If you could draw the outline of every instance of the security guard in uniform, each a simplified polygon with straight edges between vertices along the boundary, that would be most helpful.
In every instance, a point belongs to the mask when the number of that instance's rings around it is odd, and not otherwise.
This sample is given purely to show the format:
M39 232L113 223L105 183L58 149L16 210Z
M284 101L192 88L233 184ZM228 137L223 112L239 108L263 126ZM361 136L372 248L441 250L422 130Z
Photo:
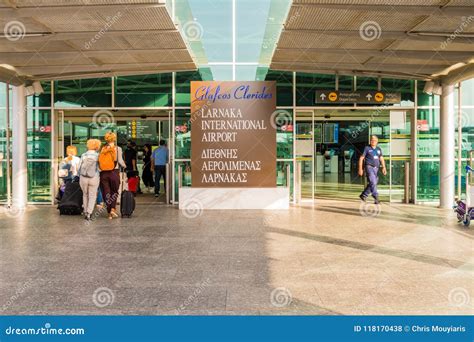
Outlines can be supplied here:
M382 150L377 146L378 142L378 137L372 134L370 141L370 145L365 147L364 151L362 155L359 160L359 175L363 177L364 171L363 165L365 160L365 170L368 183L366 187L359 197L362 201L366 201L367 198L371 193L375 200L375 205L380 203L378 196L377 188L378 178L378 173L380 166L382 171L383 175L386 175L386 171L385 162L382 154Z

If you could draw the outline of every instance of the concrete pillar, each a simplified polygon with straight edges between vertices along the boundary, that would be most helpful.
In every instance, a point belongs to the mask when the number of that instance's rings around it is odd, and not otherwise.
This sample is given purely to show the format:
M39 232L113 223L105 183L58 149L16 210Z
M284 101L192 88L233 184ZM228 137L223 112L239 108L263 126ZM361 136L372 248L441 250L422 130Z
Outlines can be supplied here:
M13 93L12 128L12 206L22 208L26 206L27 202L27 122L26 95L25 86L13 87Z
M455 178L455 124L454 101L454 85L444 85L443 83L440 105L440 208L451 208L455 198L455 186L454 182Z

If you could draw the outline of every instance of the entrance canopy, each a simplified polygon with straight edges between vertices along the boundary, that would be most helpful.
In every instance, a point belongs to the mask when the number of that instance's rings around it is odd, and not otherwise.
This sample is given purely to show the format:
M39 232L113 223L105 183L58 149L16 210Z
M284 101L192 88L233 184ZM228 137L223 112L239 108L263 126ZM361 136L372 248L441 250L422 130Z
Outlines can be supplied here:
M113 0L74 1L54 0L31 1L27 0L2 0L0 4L0 22L4 29L0 37L0 81L19 85L32 80L49 80L86 78L116 75L132 75L197 69L196 65L179 31L173 22L164 0L147 1L133 0L129 1Z
M319 73L328 73L381 75L390 77L420 79L432 79L446 74L456 68L474 62L474 2L470 0L331 0L324 1L308 0L295 0L292 4L285 24L271 62L270 69Z

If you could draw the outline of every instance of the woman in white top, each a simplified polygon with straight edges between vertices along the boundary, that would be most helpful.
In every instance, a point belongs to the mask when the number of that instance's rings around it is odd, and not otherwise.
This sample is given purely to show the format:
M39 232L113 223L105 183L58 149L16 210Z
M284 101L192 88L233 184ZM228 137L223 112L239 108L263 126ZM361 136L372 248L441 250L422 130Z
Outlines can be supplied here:
M99 154L98 154L101 144L100 140L94 139L89 139L87 142L87 152L81 155L79 168L80 184L83 194L83 207L85 219L90 221L97 197L97 193L100 180L99 174L98 159Z

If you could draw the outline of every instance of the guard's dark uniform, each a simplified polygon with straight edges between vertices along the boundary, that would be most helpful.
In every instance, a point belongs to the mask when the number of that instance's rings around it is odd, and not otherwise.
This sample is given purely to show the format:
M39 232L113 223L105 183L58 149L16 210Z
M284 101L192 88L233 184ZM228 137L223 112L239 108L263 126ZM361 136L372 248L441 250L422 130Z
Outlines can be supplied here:
M382 157L382 150L378 147L373 148L370 146L366 146L362 155L365 159L365 169L368 183L361 196L365 198L372 194L373 197L377 199L378 197L377 185L378 181L378 172L380 165L380 157Z

